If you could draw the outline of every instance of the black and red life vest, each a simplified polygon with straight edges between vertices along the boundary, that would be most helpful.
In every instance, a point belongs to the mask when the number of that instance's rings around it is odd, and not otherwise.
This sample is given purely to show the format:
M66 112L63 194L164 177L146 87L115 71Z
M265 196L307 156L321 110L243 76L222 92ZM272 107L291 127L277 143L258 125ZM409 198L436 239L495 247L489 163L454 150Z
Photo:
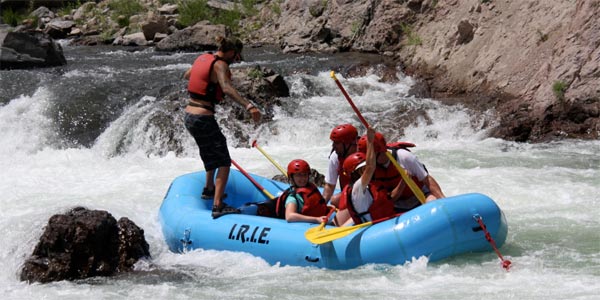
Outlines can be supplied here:
M276 218L285 219L285 202L289 195L294 194L300 195L304 201L304 205L302 210L297 213L304 215L317 217L327 215L329 209L328 208L325 200L316 185L310 182L306 187L296 188L291 187L286 190L276 199L275 214Z
M188 91L192 99L207 101L216 104L220 102L223 97L223 93L222 89L218 83L211 82L210 78L214 65L217 61L222 59L215 55L210 53L206 53L199 56L194 62L191 71L188 86ZM231 72L227 75L231 78Z
M346 174L343 170L343 163L347 156L342 158L341 159L339 155L338 157L338 169L337 169L340 187L340 190L344 188L349 184L351 179L350 174Z
M376 184L370 183L367 188L368 192L373 196L373 201L368 210L363 212L358 212L352 202L352 184L350 184L343 189L340 201L342 203L346 206L351 217L356 225L360 224L364 222L363 218L366 214L370 214L372 220L377 220L383 218L392 216L397 213L394 210L394 204L388 195L388 191L384 188Z
M399 184L402 178L396 167L390 162L387 166L377 165L375 171L371 180L371 182L381 186L390 192ZM398 157L397 152L401 150L411 151L407 148L416 146L412 143L399 141L400 142L388 143L387 146L388 149L392 150L392 154L394 158ZM414 195L412 191L407 187L401 191L400 198L409 197ZM420 180L415 176L409 176L415 183L419 184ZM423 186L418 186L421 188Z

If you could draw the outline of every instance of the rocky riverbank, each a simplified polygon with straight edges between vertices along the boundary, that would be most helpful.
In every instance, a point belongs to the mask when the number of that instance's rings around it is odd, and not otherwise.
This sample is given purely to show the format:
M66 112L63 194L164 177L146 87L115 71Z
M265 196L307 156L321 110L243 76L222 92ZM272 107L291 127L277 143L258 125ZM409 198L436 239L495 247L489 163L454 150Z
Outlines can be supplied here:
M347 1L333 0L254 1L252 7L234 5L233 1L206 1L215 12L238 12L240 19L236 26L215 25L205 21L191 26L182 26L179 6L168 1L139 0L144 9L130 16L120 15L113 18L115 10L112 0L86 3L61 16L45 11L37 11L37 29L56 37L72 38L75 43L86 45L109 43L119 45L156 46L156 50L171 51L207 50L216 47L210 37L215 34L238 34L250 45L276 44L285 52L321 52L330 53L350 51L376 53L393 60L407 73L421 79L420 94L451 103L460 103L479 110L493 109L500 123L492 131L493 136L516 141L544 141L563 138L597 139L600 132L600 23L595 16L600 15L600 0L548 1L529 0L519 1L497 0L408 0L404 1L380 0ZM31 22L21 26L32 26Z
M426 84L422 89L433 97L452 103L461 103L477 109L494 108L500 123L492 132L493 136L516 141L545 141L560 138L597 139L600 132L600 20L600 0L561 1L460 0L441 1L419 0L395 1L316 1L286 1L279 16L263 17L266 26L252 34L252 38L262 42L279 44L284 51L294 52L311 51L351 51L372 52L394 57L406 72L419 78Z

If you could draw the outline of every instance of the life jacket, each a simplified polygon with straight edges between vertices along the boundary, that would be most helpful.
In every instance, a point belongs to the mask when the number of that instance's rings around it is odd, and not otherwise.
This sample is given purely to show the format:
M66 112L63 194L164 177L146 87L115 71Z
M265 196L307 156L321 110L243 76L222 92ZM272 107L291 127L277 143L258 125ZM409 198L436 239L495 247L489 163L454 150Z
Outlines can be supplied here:
M402 179L400 174L397 169L392 162L389 162L387 166L377 165L371 181L377 184L382 186L389 191L391 191L399 184ZM397 157L398 150L405 150L410 152L409 147L415 147L415 144L412 143L399 141L400 142L388 143L387 146L388 149L392 150L392 156ZM420 182L416 176L411 176L411 179L415 182ZM408 193L412 194L409 188ZM407 189L405 189L402 194L403 195Z
M349 184L351 179L350 174L346 174L343 170L343 165L344 161L347 156L342 158L338 155L338 169L337 169L340 187L340 190L344 188Z
M368 192L372 195L373 201L368 210L363 212L358 212L355 208L352 202L352 183L343 189L340 201L346 203L347 208L350 215L353 220L355 225L356 225L366 222L363 218L366 214L371 214L371 220L376 220L394 215L396 213L394 210L394 204L389 197L386 189L371 182L367 188Z
M415 147L417 146L413 143L401 141L396 141L398 142L389 143L385 146L389 149L392 150L393 154L395 155L398 149L402 149L406 150L410 152L410 150L409 148Z
M222 59L211 53L207 53L201 55L195 60L191 70L188 86L188 92L193 100L194 99L207 101L215 104L219 103L223 97L223 93L222 89L218 83L211 82L210 78L214 65L217 61ZM231 73L229 73L227 77L231 78Z
M310 182L306 187L296 188L291 187L285 190L276 200L276 209L275 214L277 218L285 219L285 202L289 195L295 194L299 194L304 201L304 205L301 211L297 212L303 215L317 217L327 215L328 209L326 202L316 185Z
M339 155L338 157L338 166L337 171L338 173L339 185L342 190L350 184L351 178L350 174L346 175L344 171L343 170L343 163L345 158L340 159ZM338 209L341 210L346 209L346 204L340 201L338 205Z

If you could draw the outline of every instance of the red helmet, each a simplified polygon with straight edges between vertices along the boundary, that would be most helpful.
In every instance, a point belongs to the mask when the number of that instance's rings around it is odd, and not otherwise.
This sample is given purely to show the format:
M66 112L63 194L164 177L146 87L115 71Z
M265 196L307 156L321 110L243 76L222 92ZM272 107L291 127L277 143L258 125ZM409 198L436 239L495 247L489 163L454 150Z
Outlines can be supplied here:
M376 132L374 138L374 149L375 153L379 153L387 151L387 143L382 133ZM359 139L358 144L358 151L364 153L366 153L367 143L367 137L368 136L364 135Z
M343 169L344 173L348 175L348 176L354 172L360 164L366 161L366 156L364 153L360 152L356 152L352 154L351 154L344 160L343 165Z
M343 124L336 127L331 131L330 138L333 142L335 142L347 144L351 144L355 142L358 135L358 131L353 125L349 124Z
M290 176L297 173L305 173L310 174L310 167L308 163L304 160L300 159L296 159L291 161L288 165L287 170L288 176Z

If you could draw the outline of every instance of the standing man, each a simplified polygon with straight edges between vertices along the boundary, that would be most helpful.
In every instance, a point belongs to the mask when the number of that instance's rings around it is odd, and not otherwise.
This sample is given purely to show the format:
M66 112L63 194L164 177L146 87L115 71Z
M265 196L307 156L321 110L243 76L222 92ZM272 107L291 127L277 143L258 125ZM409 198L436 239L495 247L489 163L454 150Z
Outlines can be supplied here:
M339 194L333 195L338 179L339 177L340 189L342 189L349 183L350 179L349 174L345 174L342 170L344 160L351 154L357 151L357 145L358 131L352 124L341 124L333 129L330 134L330 138L332 142L332 151L329 157L328 171L325 175L325 184L323 196L327 201L331 201L331 204L341 209L346 207L339 207Z
M243 44L239 39L227 39L223 37L217 37L218 50L215 54L207 53L200 55L195 61L192 67L185 72L184 78L189 80L188 89L190 97L188 104L185 109L185 127L194 138L198 146L200 155L206 171L206 182L202 195L203 200L213 198L212 217L217 218L226 214L239 213L240 211L224 203L223 197L231 166L231 158L228 151L225 137L222 133L214 116L215 110L215 105L222 102L223 94L227 95L246 109L251 115L256 124L260 121L261 113L252 103L242 97L232 85L229 65L240 61ZM215 180L215 169L218 171Z

